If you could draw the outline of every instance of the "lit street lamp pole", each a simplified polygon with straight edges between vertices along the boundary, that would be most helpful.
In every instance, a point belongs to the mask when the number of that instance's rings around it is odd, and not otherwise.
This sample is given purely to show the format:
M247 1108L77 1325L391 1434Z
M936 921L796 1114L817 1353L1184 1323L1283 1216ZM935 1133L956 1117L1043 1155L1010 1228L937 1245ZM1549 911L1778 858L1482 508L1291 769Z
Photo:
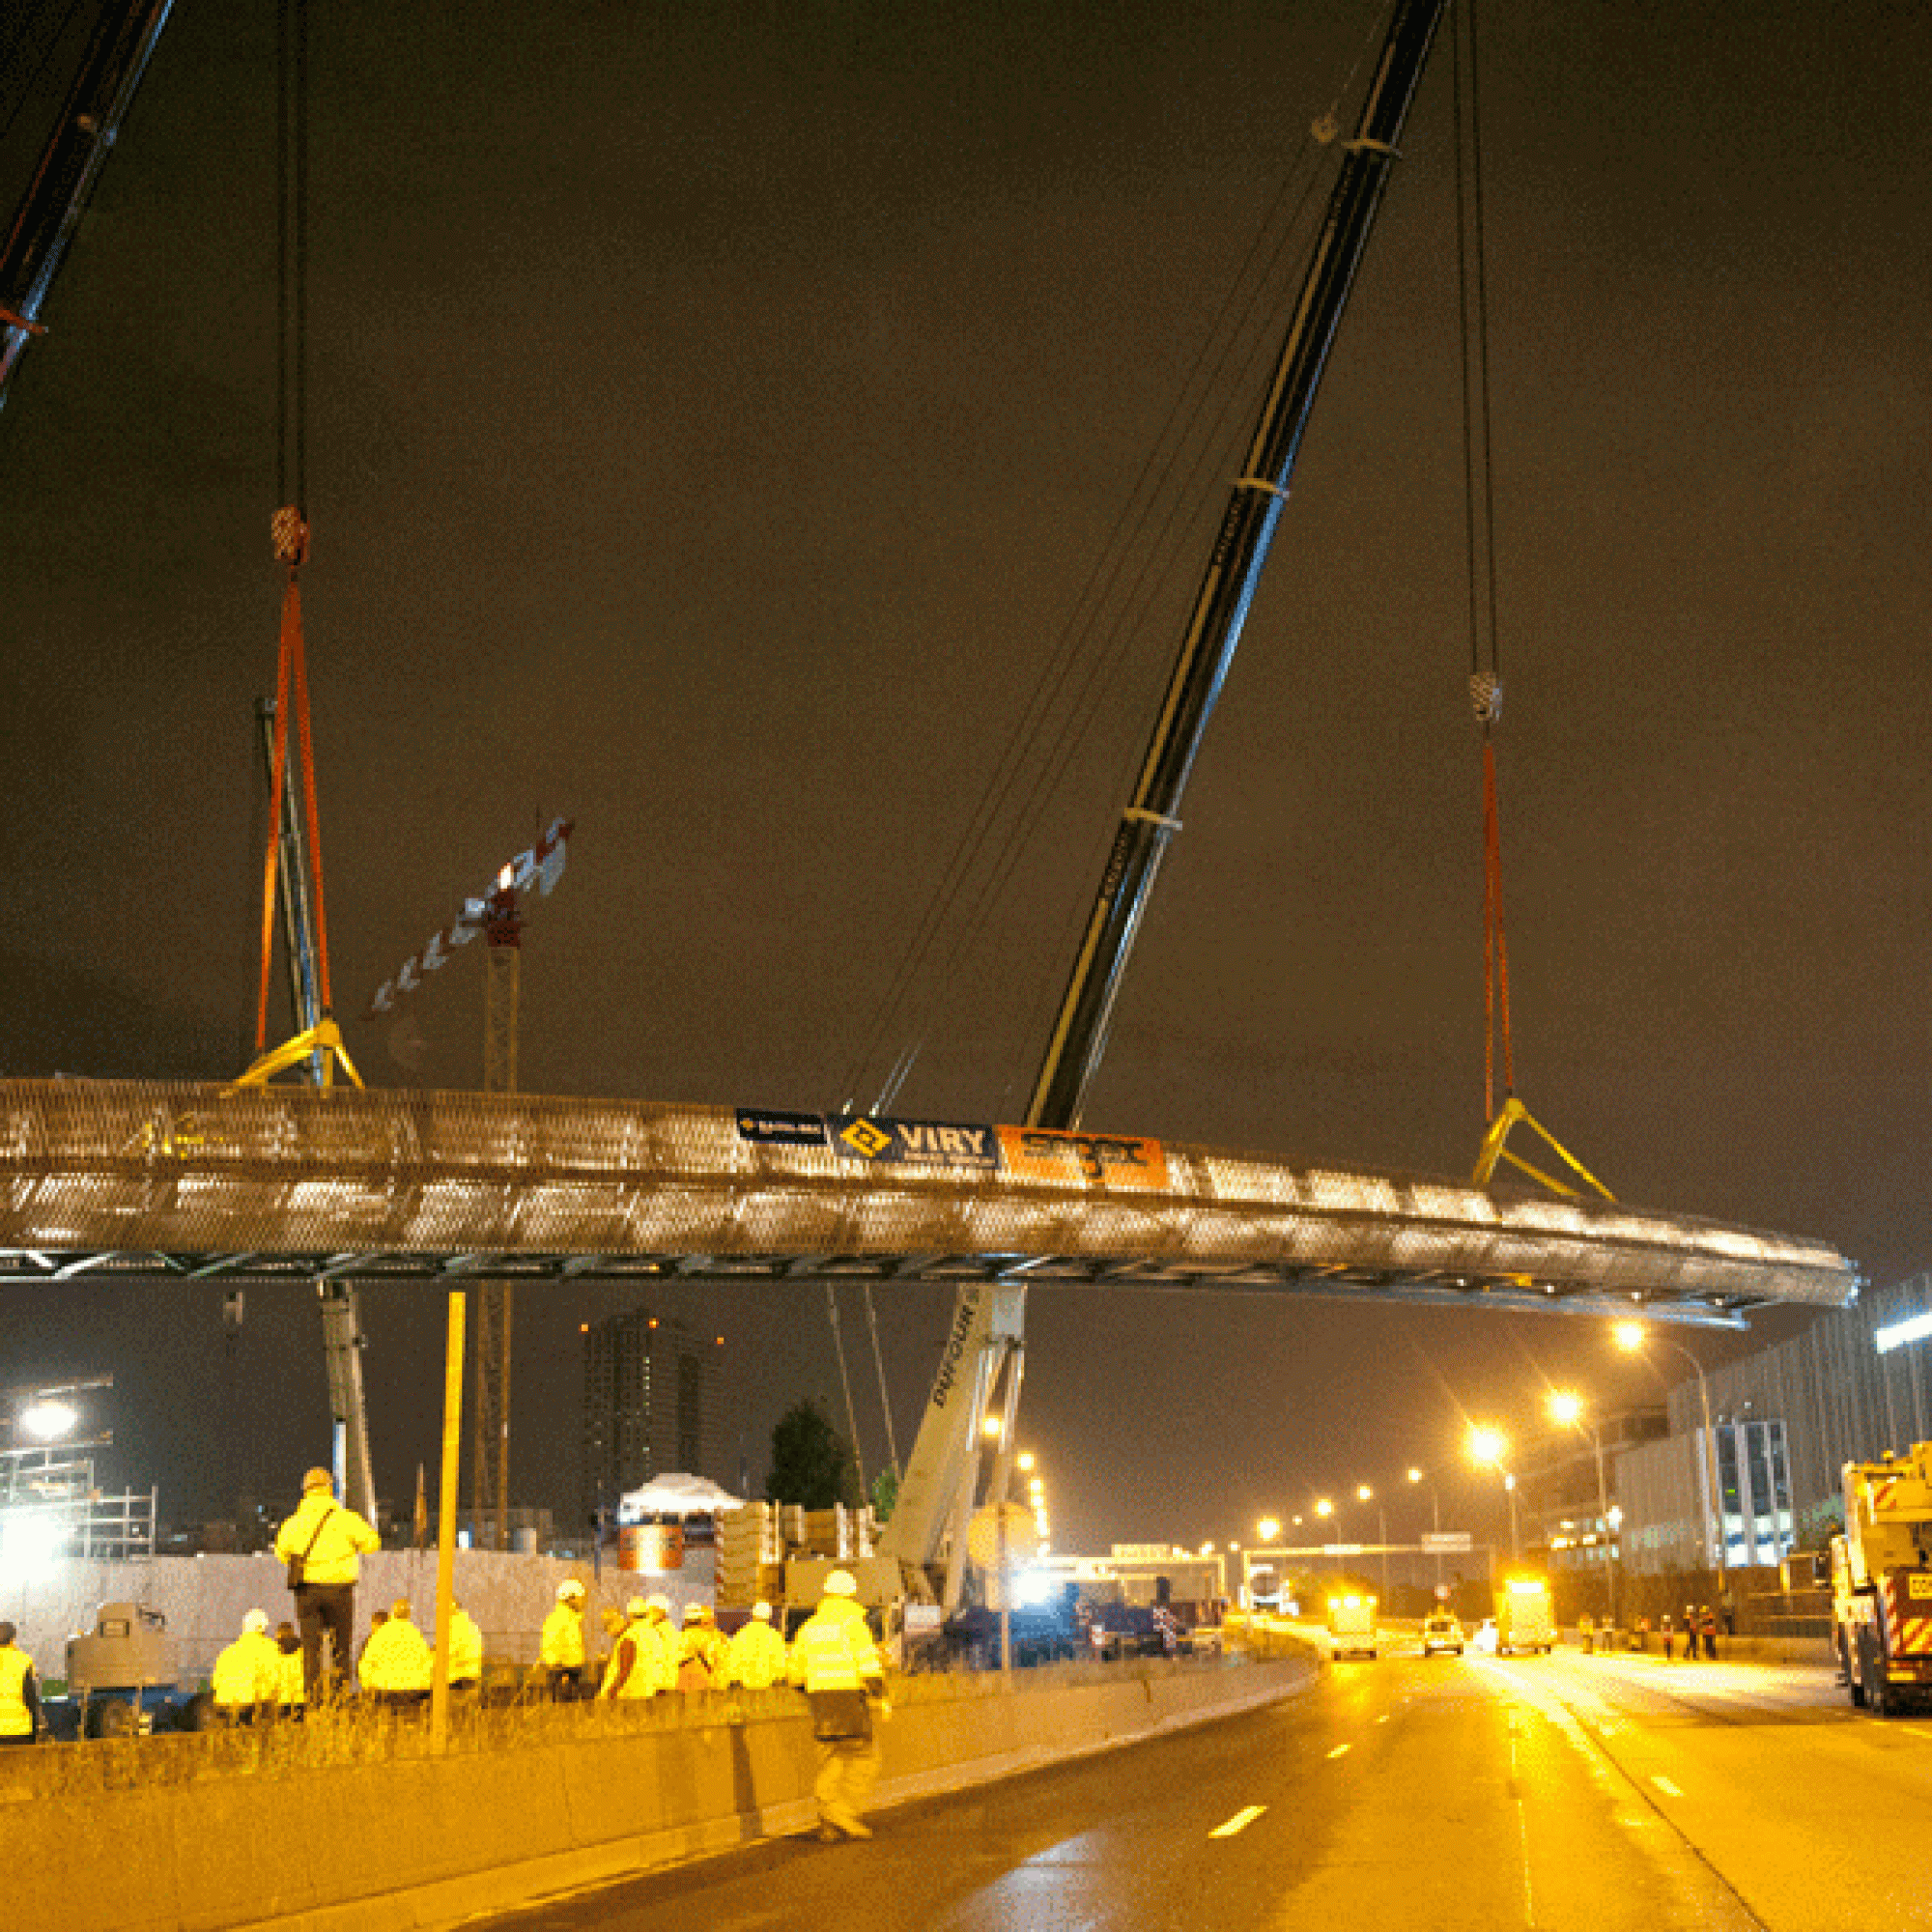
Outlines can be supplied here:
M1550 1413L1555 1420L1588 1434L1594 1450L1605 1569L1606 1609L1606 1628L1616 1629L1616 1548L1608 1503L1604 1447L1599 1427L1594 1417L1585 1422L1580 1398L1570 1392L1557 1392L1550 1397Z
M1466 1453L1475 1463L1493 1467L1501 1477L1509 1500L1512 1562L1520 1561L1520 1539L1515 1475L1505 1470L1503 1464L1510 1445L1500 1431L1491 1427L1480 1426L1471 1429L1466 1443Z
M1704 1432L1709 1545L1714 1558L1719 1595L1722 1596L1726 1587L1726 1549L1715 1432L1706 1375L1696 1356L1680 1343L1656 1333L1644 1323L1619 1323L1615 1331L1616 1344L1628 1352L1641 1353L1652 1340L1661 1341L1690 1361L1697 1378Z
M1440 1531L1439 1494L1436 1483L1420 1468L1412 1467L1407 1470L1407 1480L1412 1485L1420 1485L1427 1480L1432 1501L1432 1528L1439 1538ZM1439 1592L1442 1581L1442 1555L1439 1547L1435 1551L1435 1583Z
M1281 1522L1273 1517L1264 1517L1256 1525L1256 1532L1275 1577L1275 1600L1278 1610L1286 1597L1285 1578L1282 1561L1272 1548L1281 1533ZM1251 1603L1253 1596L1252 1581L1256 1553L1251 1549L1243 1556L1243 1578Z
M1388 1596L1388 1562L1386 1516L1385 1507L1378 1503L1378 1517L1380 1542L1381 1600L1386 1604ZM1375 1500L1376 1493L1370 1485L1365 1483L1358 1486L1356 1492L1357 1499L1365 1504Z

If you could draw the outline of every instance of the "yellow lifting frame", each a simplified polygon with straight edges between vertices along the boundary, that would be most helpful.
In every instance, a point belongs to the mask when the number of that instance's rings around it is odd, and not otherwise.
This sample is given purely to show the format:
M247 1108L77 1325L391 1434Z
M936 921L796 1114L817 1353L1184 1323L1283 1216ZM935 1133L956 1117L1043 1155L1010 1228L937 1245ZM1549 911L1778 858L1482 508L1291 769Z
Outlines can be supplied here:
M313 1027L305 1030L263 1056L224 1091L224 1097L246 1088L266 1085L278 1073L318 1052L323 1056L323 1088L332 1087L336 1062L358 1090L365 1086L346 1048L338 1027L332 1018L326 1016Z
M1549 1175L1511 1151L1505 1144L1513 1125L1521 1121L1547 1144L1578 1178L1606 1201L1615 1202L1615 1196L1531 1115L1520 1099L1511 1096L1486 1131L1474 1173L1475 1185L1489 1186L1499 1159L1506 1161L1555 1193L1574 1199L1581 1198L1581 1191Z

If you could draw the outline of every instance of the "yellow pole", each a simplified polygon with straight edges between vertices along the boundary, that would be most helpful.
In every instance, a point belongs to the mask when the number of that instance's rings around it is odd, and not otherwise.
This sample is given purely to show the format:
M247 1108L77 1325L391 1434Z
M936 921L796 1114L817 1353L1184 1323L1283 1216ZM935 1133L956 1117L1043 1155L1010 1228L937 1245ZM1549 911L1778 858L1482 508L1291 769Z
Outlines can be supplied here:
M448 1297L445 1389L438 1537L437 1596L431 1712L432 1751L440 1755L447 1749L449 1703L449 1626L452 1602L459 1463L460 1459L466 1303L464 1292L452 1292Z

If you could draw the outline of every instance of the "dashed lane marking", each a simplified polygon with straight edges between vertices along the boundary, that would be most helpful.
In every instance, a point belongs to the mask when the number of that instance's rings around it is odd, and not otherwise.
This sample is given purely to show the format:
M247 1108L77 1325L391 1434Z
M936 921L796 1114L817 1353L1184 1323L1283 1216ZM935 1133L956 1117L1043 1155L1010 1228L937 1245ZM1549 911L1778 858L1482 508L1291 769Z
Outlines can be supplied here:
M1227 1838L1237 1834L1264 1813L1266 1807L1257 1804L1245 1807L1208 1834L1212 1838Z
M1680 1799L1684 1797L1684 1793L1668 1776L1659 1774L1651 1774L1651 1782L1667 1796Z
M1347 1742L1336 1747L1327 1753L1327 1757L1332 1760L1346 1753L1351 1747Z

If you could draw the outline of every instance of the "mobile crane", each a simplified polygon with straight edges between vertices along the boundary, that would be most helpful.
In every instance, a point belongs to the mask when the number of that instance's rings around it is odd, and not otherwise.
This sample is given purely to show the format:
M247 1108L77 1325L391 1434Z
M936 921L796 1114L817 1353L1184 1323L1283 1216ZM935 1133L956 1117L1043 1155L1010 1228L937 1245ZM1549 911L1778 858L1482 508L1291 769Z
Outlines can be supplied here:
M1289 489L1306 425L1444 7L1444 0L1397 0L1353 136L1349 142L1240 473L1232 489L1130 799L1122 811L1029 1105L1025 1127L1066 1138L1078 1130L1087 1088L1104 1051L1127 958L1166 849L1179 830L1184 786L1234 657ZM869 1596L884 1588L956 1609L962 1601L968 1524L979 1492L985 1419L997 1399L1001 1414L985 1493L998 1511L1007 1497L1024 1351L1024 1282L975 1283L960 1293L941 1365L893 1514L880 1540L879 1578L861 1578Z

